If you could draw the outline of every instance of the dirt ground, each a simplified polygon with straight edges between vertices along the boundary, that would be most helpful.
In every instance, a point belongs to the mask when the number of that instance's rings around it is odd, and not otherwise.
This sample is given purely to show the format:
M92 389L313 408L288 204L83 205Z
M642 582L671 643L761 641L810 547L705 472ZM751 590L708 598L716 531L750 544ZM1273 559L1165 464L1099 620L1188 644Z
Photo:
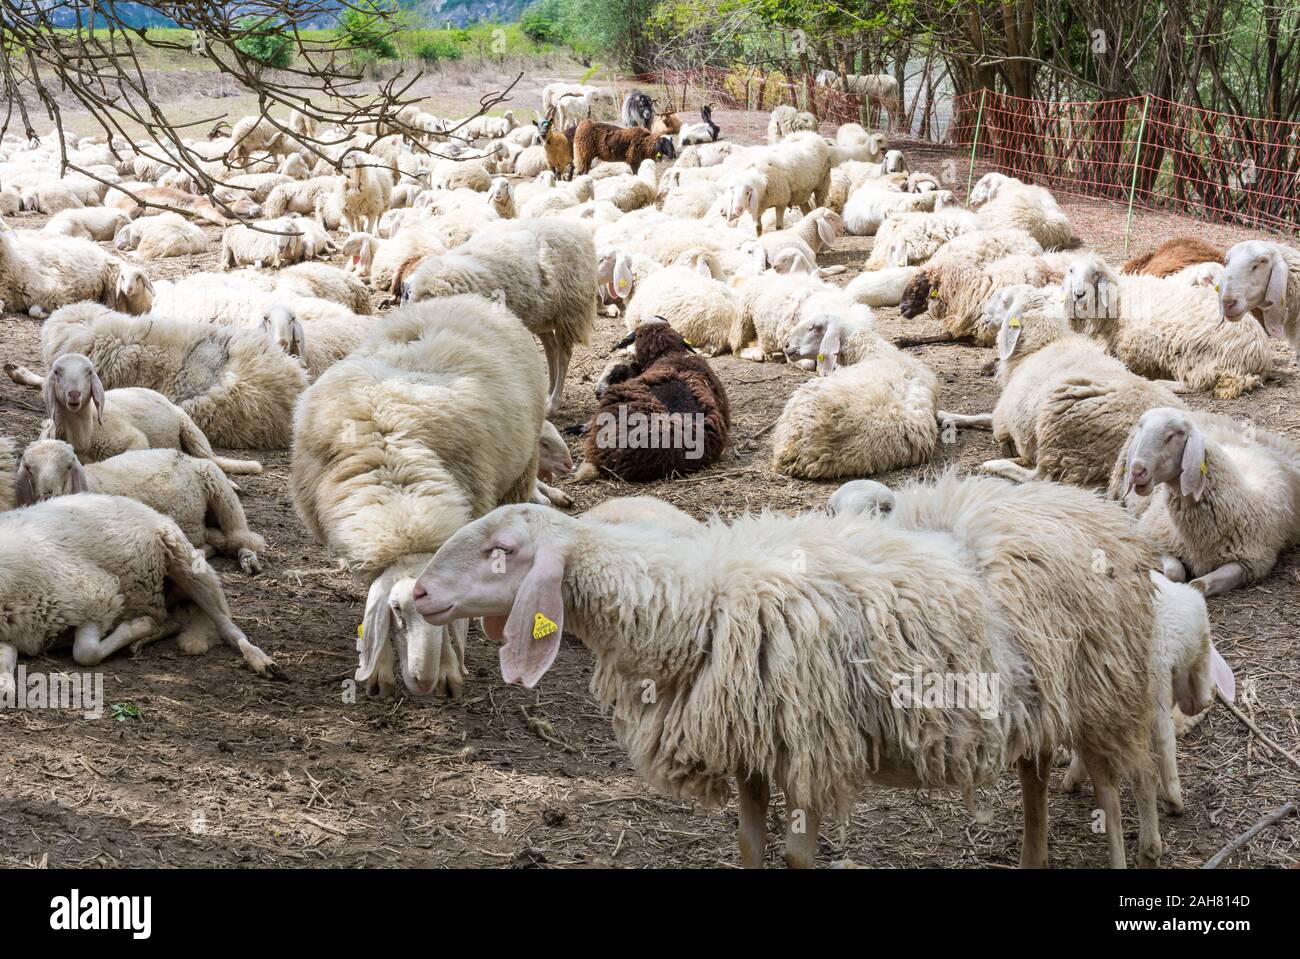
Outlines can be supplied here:
M251 524L269 541L264 573L248 578L231 559L215 559L239 625L291 674L288 685L253 676L227 648L190 659L168 642L103 666L106 703L136 704L139 718L86 720L67 712L0 711L0 865L99 866L460 866L737 867L735 806L715 811L656 794L638 780L588 689L592 657L570 636L539 691L501 685L496 650L472 629L468 651L470 675L463 701L348 701L356 631L366 597L304 529L288 495L289 453L232 451L262 459L265 473L239 479ZM720 465L685 480L638 485L608 482L566 487L582 510L613 496L650 492L700 517L757 509L802 510L823 504L834 485L791 480L770 470L771 428L791 392L809 375L787 366L723 356L714 360L734 409L734 450ZM833 825L822 838L819 862L844 859L875 867L1012 867L1018 862L1021 816L1017 778L1011 772L984 797L994 813L989 823L976 822L956 794L881 790L864 794L841 841ZM1219 706L1179 744L1186 815L1161 819L1168 867L1196 867L1269 810L1296 796L1300 778ZM1217 646L1235 670L1244 710L1265 734L1294 752L1300 740L1299 566L1293 549L1264 582L1210 601ZM1276 344L1277 377L1263 388L1230 403L1190 396L1192 406L1228 413L1300 439L1300 394L1294 358ZM983 371L992 350L938 344L917 351L942 378L941 406L960 412L987 412L997 399L995 380ZM1058 867L1100 867L1106 863L1105 837L1092 833L1090 792L1051 795L1051 862ZM583 423L593 405L591 387L623 329L620 320L600 318L594 342L576 356L558 426ZM1123 257L1123 208L1109 203L1061 197L1080 237L1115 261ZM892 486L954 467L967 471L998 454L988 432L963 432L924 466L877 477ZM1294 816L1260 835L1227 865L1275 867L1296 863L1300 829ZM1136 248L1189 232L1226 245L1252 234L1173 217L1137 215ZM28 442L42 419L38 395L0 378L0 432ZM0 358L39 368L39 323L7 313L0 320ZM955 170L964 189L966 161L945 148L906 143L912 169ZM859 272L871 240L844 238L820 260L849 267L833 281L844 284ZM937 331L938 325L883 309L876 314L885 334ZM211 254L149 264L150 274L165 278L215 266ZM724 132L749 141L765 127L766 117L718 114ZM63 653L27 663L32 671L74 670L70 655ZM1136 822L1130 794L1124 802L1129 855L1136 855ZM36 229L42 217L22 217L11 225ZM776 801L771 826L779 834L782 805ZM780 842L769 848L770 864L780 863ZM554 732L539 736L533 718Z

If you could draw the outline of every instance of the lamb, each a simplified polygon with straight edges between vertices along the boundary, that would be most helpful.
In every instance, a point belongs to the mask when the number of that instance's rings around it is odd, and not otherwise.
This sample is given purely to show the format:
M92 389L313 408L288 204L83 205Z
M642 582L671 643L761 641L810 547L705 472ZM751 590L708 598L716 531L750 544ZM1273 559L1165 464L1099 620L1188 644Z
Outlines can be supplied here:
M584 120L577 128L573 142L576 172L580 174L588 173L594 160L623 161L636 170L645 159L676 158L676 152L671 137L655 135L647 129L637 126L622 128L598 121Z
M1126 863L1117 780L1131 774L1150 785L1141 807L1140 859L1152 865L1161 853L1149 742L1151 723L1148 683L1153 588L1140 566L1148 554L1116 507L1079 491L1044 484L1018 490L996 480L947 477L935 486L903 489L891 520L846 521L821 514L750 514L728 524L716 517L683 548L680 528L584 521L536 505L505 506L457 531L432 559L414 588L415 609L432 624L480 614L500 649L503 680L533 688L553 663L566 628L596 656L591 692L612 711L615 732L642 777L668 793L716 805L727 799L732 775L738 781L741 861L750 868L764 864L769 783L775 779L792 811L785 856L790 866L812 866L821 820L848 812L866 785L973 788L996 780L1012 762L1019 766L1026 813L1021 865L1047 865L1046 787L1055 747L1076 742L1096 782L1113 866ZM996 721L981 720L979 711L906 700L898 677L953 674L1001 676ZM1088 573L1097 548L1112 558L1115 578ZM653 709L642 700L647 678L657 692Z
M1137 531L1163 553L1163 570L1170 579L1180 583L1191 572L1193 585L1208 597L1261 579L1272 569L1282 551L1300 541L1300 446L1283 436L1213 414L1190 412L1182 408L1152 408L1144 413L1116 457L1109 487L1113 496L1126 498L1126 505L1138 516Z
M890 267L902 267L924 263L943 246L954 238L980 229L976 215L964 209L945 209L934 213L910 212L895 213L888 216L877 231L875 242L865 264L865 269L869 271Z
M938 400L938 380L924 363L894 348L875 333L868 311L866 316L818 316L802 321L789 335L785 353L792 360L816 358L819 377L801 386L786 403L773 433L773 468L788 475L811 480L867 476L923 462L931 456L939 438L935 412ZM836 369L841 360L850 365Z
M1071 258L1069 254L1014 253L987 262L962 258L939 263L932 261L916 271L903 293L899 306L903 317L911 318L927 312L944 327L944 340L968 340L979 346L994 346L999 324L993 321L987 306L995 291L1008 286L1024 284L1037 288L1058 284L1063 280ZM983 234L966 234L977 238Z
M954 198L950 191L933 191L921 193L908 193L867 182L855 190L844 205L843 216L847 231L854 236L873 236L887 217L897 212L932 212L954 203Z
M802 132L818 132L819 122L813 114L799 110L795 107L787 105L780 105L772 110L767 131L767 142L771 145L777 144L793 133Z
M208 239L201 229L177 214L168 212L152 217L140 218L122 227L113 237L115 249L126 251L134 250L141 259L156 259L202 253L208 251Z
M595 248L590 234L579 224L545 219L528 221L503 221L500 225L483 231L447 254L427 258L411 276L404 298L415 301L472 292L503 298L505 307L521 319L540 339L546 354L550 386L547 413L554 416L562 406L564 383L574 347L589 340L593 328L597 288Z
M129 222L129 217L122 211L109 207L90 207L66 210L56 214L43 226L42 233L48 235L59 235L97 241L111 240L119 229Z
M83 467L71 445L60 440L39 440L26 448L17 476L18 506L25 506L57 496L87 492L135 499L175 521L192 545L203 550L206 557L216 553L236 557L243 572L250 576L263 569L257 553L266 549L264 539L251 531L233 486L214 461L190 457L176 450L154 449L129 451ZM209 516L215 525L205 525Z
M1232 399L1261 385L1263 376L1272 371L1272 353L1264 333L1257 325L1222 324L1214 293L1171 280L1139 275L1118 275L1100 257L1089 253L1074 260L1062 282L1067 312L1081 331L1101 338L1112 352L1134 372L1153 378L1168 378L1177 381L1176 389L1197 392L1213 390L1220 399Z
M649 95L637 90L631 90L625 98L622 107L621 116L624 127L630 128L639 127L648 131L652 126L654 118L654 104Z
M42 352L47 365L66 353L81 353L90 359L107 389L124 384L157 390L184 410L208 439L215 445L240 448L284 448L288 445L291 409L306 384L306 376L296 361L277 350L264 333L214 324L172 320L150 315L136 317L108 311L94 304L80 303L60 309L47 320L41 330Z
M291 483L295 506L308 529L370 587L358 645L357 681L387 696L395 690L394 652L408 689L417 694L448 693L459 699L464 675L464 622L446 632L424 626L411 609L413 578L456 529L502 503L528 502L534 494L547 383L533 343L519 319L477 295L461 295L399 309L378 321L359 350L324 373L306 392L296 408Z
M0 300L8 311L26 313L34 318L44 318L49 312L67 304L85 301L114 304L121 298L130 300L139 282L126 264L112 258L92 241L68 237L31 235L21 236L12 230L0 229Z
M124 647L151 642L179 632L182 650L205 652L207 637L213 632L240 652L247 665L263 678L285 678L274 660L251 642L232 621L220 579L174 521L143 504L124 497L84 494L54 499L0 515L0 607L8 612L0 624L0 686L12 694L17 654L39 656L73 633L72 657L80 667L93 667Z
M768 209L774 210L776 227L779 231L784 225L784 212L787 207L798 206L806 213L819 206L825 206L829 190L832 161L831 149L822 138L814 133L803 132L791 135L776 146L769 149L753 166L736 172L730 181L726 213L728 222L733 223L746 212L750 213L759 236L763 231L762 213Z
M991 417L994 438L1006 453L1018 451L1025 466L1006 458L983 463L984 471L1020 481L1041 478L1083 486L1103 486L1108 482L1114 461L1132 427L1146 410L1162 406L1183 406L1170 389L1133 374L1094 340L1076 333L1052 310L1042 292L1026 289L1017 296L1003 318L998 335L1000 397Z
M1219 299L1222 316L1233 324L1251 312L1270 336L1287 339L1300 357L1300 252L1286 245L1257 240L1237 243L1226 252Z
M1203 594L1185 584L1172 582L1160 573L1151 570L1150 576L1156 587L1155 610L1155 631L1152 642L1152 669L1155 679L1153 703L1153 750L1158 762L1163 796L1174 814L1181 815L1184 809L1178 772L1175 738L1178 718L1198 716L1213 704L1215 689L1228 703L1235 699L1235 681L1232 671L1212 644L1210 623ZM1082 760L1075 756L1065 779L1064 789L1069 792L1076 791L1086 774Z
M303 241L303 234L287 216L274 220L258 220L251 226L236 224L229 227L223 233L219 258L219 269L226 270L245 265L278 267L305 259L306 247Z
M647 481L696 472L717 462L730 443L730 409L725 389L713 369L661 316L639 324L616 348L635 343L633 359L608 370L601 380L607 385L588 425L584 440L584 463L574 478L575 483L594 478L604 471L629 482Z
M68 441L82 461L91 464L128 451L153 448L181 450L193 457L211 460L229 474L260 474L262 464L249 460L235 460L216 456L205 436L184 411L154 390L124 387L106 392L92 362L82 354L61 355L51 366L48 375L42 378L23 367L6 364L5 371L15 383L41 389L48 419L41 438Z
M680 130L679 139L679 145L684 146L712 143L718 140L721 134L720 128L712 119L711 110L713 104L705 104L700 109L701 122L685 124Z
M696 268L670 265L639 280L627 306L624 323L631 333L641 324L654 319L663 319L706 356L728 351L737 351L744 345L742 315L737 301L728 285L713 279L706 264Z
M1185 236L1168 241L1160 246L1135 256L1124 263L1120 270L1122 274L1146 274L1158 277L1168 276L1194 265L1207 262L1223 264L1225 256L1225 251L1197 237Z

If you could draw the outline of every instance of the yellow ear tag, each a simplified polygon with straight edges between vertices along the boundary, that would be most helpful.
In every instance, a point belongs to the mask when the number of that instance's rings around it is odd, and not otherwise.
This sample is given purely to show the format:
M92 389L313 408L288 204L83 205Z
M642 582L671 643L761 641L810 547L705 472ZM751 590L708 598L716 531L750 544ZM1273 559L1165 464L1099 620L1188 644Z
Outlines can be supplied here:
M931 290L929 293L929 298L936 298L937 296L937 290Z
M620 279L618 283L618 288L621 290L626 289L628 285L628 281L624 279Z
M907 265L905 256L898 260L898 267L902 268Z
M1020 328L1021 325L1019 317L1013 315L1009 320L1008 325L1012 328Z
M534 640L540 640L545 637L556 631L557 625L540 612L535 614L534 628L532 633Z
M819 353L817 356L817 362L821 363L825 361L825 354Z
M693 346L693 344L687 339L683 338L683 343L688 346Z
M359 624L357 628L357 636L359 640L363 638L363 634L364 628L363 624Z
M1206 463L1203 460L1200 466L1200 471L1203 476L1208 475L1208 468Z
M1215 293L1216 292L1220 292L1220 286L1217 282L1214 286Z

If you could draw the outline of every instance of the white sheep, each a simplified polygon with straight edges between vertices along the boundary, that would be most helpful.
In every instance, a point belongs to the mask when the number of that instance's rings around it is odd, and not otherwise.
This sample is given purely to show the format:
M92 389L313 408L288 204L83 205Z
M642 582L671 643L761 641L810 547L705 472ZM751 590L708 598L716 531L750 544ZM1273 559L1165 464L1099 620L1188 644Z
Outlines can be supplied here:
M864 515L886 515L892 512L895 502L895 494L884 484L871 480L851 480L838 487L828 500L827 511L834 516L856 517Z
M978 219L972 211L956 208L950 208L931 213L917 212L898 212L890 214L878 228L875 241L865 264L868 271L892 267L896 268L925 263L944 245L958 236L979 229Z
M291 486L296 508L310 531L370 587L358 641L359 661L356 680L386 696L394 690L394 653L408 688L417 694L448 693L459 699L464 674L464 622L449 635L425 625L411 607L414 578L430 556L462 525L502 503L530 501L537 481L538 443L546 400L546 377L532 341L519 319L484 298L468 294L404 307L378 320L362 348L324 373L304 394L295 414Z
M896 212L933 212L955 203L954 197L950 191L934 191L919 193L901 192L889 186L880 186L874 181L867 181L850 195L843 209L843 216L848 234L856 236L873 236L887 217Z
M817 132L819 125L817 118L811 113L799 110L795 107L783 104L774 108L771 113L767 130L767 142L771 145L777 144L793 133L802 132Z
M740 308L728 285L714 279L708 265L703 263L696 267L673 265L649 274L637 281L625 312L625 325L629 332L642 323L658 318L665 320L695 348L705 355L714 355L728 350L737 351L743 346Z
M1288 438L1229 418L1177 408L1152 408L1144 413L1114 460L1110 494L1123 498L1138 518L1137 530L1164 553L1164 572L1173 581L1183 581L1189 572L1195 577L1190 584L1210 596L1261 579L1275 566L1280 552L1300 541L1300 448Z
M920 268L904 266L862 272L845 287L845 292L856 302L869 306L898 306L905 291L918 272Z
M939 389L937 378L923 362L893 347L874 331L868 309L858 306L856 315L842 316L821 314L802 321L788 336L785 354L793 361L815 359L820 376L800 387L786 403L773 433L773 467L781 473L807 479L863 477L926 461L931 456L938 441L936 410Z
M335 175L313 177L305 180L284 182L272 189L262 204L263 215L272 219L291 213L323 217L323 225L328 229L336 229L341 223L341 210L333 211L337 216L325 216L330 206L324 201L341 188L343 178Z
M97 241L112 240L117 231L129 222L129 217L122 211L109 207L86 207L66 210L55 215L46 223L41 232L47 235L59 235Z
M272 220L261 220L249 225L237 224L227 227L223 233L218 261L219 269L228 270L243 265L276 267L298 262L305 258L306 246L303 233L288 216Z
M0 513L14 508L16 500L15 480L16 476L16 446L13 440L0 434Z
M95 301L106 305L132 308L135 304L132 294L138 287L137 273L126 264L111 257L91 240L59 236L21 235L15 231L0 228L0 300L8 311L26 313L35 318L43 318L51 311L65 305L82 301Z
M665 792L715 805L727 798L733 776L739 785L740 851L746 867L764 864L769 786L776 782L792 814L785 856L790 866L813 866L821 821L849 810L868 785L973 788L996 781L1008 765L1018 765L1026 810L1022 866L1047 865L1047 787L1054 748L1078 742L1098 789L1112 865L1126 863L1117 782L1130 774L1144 783L1139 850L1142 864L1153 865L1160 855L1148 687L1153 589L1141 567L1146 555L1119 508L1083 492L1046 484L1018 489L996 480L947 478L934 486L903 489L889 523L865 517L853 522L823 514L752 514L684 534L678 524L586 522L534 504L503 507L457 531L435 555L416 583L414 608L432 624L480 615L500 652L503 680L533 688L555 660L565 631L579 638L596 656L591 689L612 714L615 733L641 776ZM911 696L913 676L1000 676L998 695L962 704ZM1092 572L1091 557L1099 547L1113 560L1114 577ZM646 679L657 691L652 709L643 700Z
M784 214L787 207L798 206L806 213L819 206L825 206L830 186L830 173L832 165L832 148L816 133L804 132L790 135L775 146L769 148L750 165L732 173L727 184L726 218L732 223L745 213L749 213L759 234L763 231L763 211L770 209L774 211L776 229L784 226Z
M67 353L79 353L89 358L107 388L129 385L157 390L184 410L212 444L243 448L283 448L288 446L291 411L307 380L298 362L280 352L264 333L207 323L173 320L153 315L131 316L106 310L95 304L82 303L62 308L47 320L41 330L42 353L48 366Z
M1300 251L1283 244L1254 240L1237 243L1227 251L1220 291L1220 306L1223 318L1236 323L1248 313L1252 313L1270 336L1287 339L1300 357Z
M261 320L261 327L285 353L301 360L310 377L315 380L328 368L354 351L365 338L373 321L372 317L357 316L341 305L327 301L306 299L296 299L286 302L279 302L267 309Z
M329 300L345 307L354 314L369 315L375 312L368 289L354 274L327 264L316 262L303 262L274 273L275 290L292 293L298 296Z
M0 604L7 612L0 624L0 693L12 693L17 655L40 656L72 633L72 655L78 666L93 667L123 648L153 641L179 632L182 648L197 652L207 647L192 645L194 630L205 637L213 631L241 654L248 666L264 678L284 678L274 660L251 642L232 621L219 577L174 521L136 501L122 497L84 494L62 497L0 514Z
M508 220L483 231L445 255L427 257L412 274L402 298L417 301L472 292L499 299L541 340L546 355L550 386L547 415L554 415L561 408L565 379L574 347L589 341L593 328L597 290L595 246L589 233L582 227L562 220Z
M1051 194L1042 188L1017 183L998 190L994 196L978 209L978 222L987 230L1018 229L1030 234L1046 249L1063 249L1074 245L1072 225Z
M175 450L151 449L126 452L102 461L83 466L71 444L58 440L40 440L26 447L17 476L18 506L25 506L57 496L86 493L120 496L139 501L176 522L193 546L203 550L206 556L218 554L236 557L244 574L253 575L263 568L257 553L266 549L262 537L251 531L234 487L214 461L192 457Z
M608 201L625 213L651 205L655 200L658 186L655 160L647 159L641 163L636 174L601 178L594 181L594 198L599 201Z
M1259 386L1272 368L1272 355L1265 332L1256 324L1223 324L1214 292L1171 278L1159 278L1141 274L1119 274L1096 254L1085 254L1074 259L1061 282L1067 311L1077 329L1101 339L1116 356L1135 372L1151 378L1175 380L1177 391L1213 391L1219 399L1232 399Z
M876 103L887 112L891 125L902 121L902 104L899 83L895 77L887 74L861 75L849 73L841 75L832 70L827 69L819 72L816 77L816 84L849 94L868 98L868 102Z
M209 242L203 230L175 213L166 212L157 216L140 218L120 228L113 238L115 248L122 251L134 251L141 259L155 259L203 253L208 252Z
M341 183L333 194L327 194L317 200L316 219L325 226L326 211L335 201L338 205L343 225L349 232L364 231L373 233L377 228L380 216L387 211L393 185L392 177L387 169L377 166L375 161L362 154L352 153L342 161L343 178Z

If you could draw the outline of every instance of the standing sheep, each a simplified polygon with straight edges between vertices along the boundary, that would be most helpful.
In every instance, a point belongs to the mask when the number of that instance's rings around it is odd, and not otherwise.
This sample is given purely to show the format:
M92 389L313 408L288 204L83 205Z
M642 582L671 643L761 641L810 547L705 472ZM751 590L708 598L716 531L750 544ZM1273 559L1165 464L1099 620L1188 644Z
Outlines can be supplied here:
M595 247L588 231L579 224L552 219L505 221L480 233L445 255L427 257L411 277L403 297L413 302L468 293L503 297L503 305L540 338L546 354L550 386L548 415L555 415L561 407L568 367L575 345L588 342L593 328L597 288Z
M388 696L395 688L394 653L408 688L418 694L446 692L459 699L464 672L464 622L455 626L450 637L420 621L411 606L413 579L432 555L459 527L501 503L526 502L532 499L537 478L538 442L544 415L546 381L534 344L518 319L481 297L470 295L403 307L379 320L360 349L324 373L306 392L296 408L291 483L295 507L309 530L370 588L359 638L357 681Z

